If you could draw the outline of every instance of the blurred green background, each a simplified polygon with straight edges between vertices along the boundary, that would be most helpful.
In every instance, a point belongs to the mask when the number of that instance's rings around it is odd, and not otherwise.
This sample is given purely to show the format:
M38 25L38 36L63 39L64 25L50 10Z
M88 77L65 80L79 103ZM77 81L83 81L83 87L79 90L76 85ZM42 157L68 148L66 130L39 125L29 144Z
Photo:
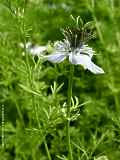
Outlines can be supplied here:
M88 71L79 66L75 66L73 90L73 97L77 96L80 104L88 101L90 102L80 107L80 117L71 123L71 135L73 154L74 160L120 160L120 77L120 0L44 0L10 0L12 1L2 0L0 2L0 99L1 137L1 145L4 141L5 147L0 146L0 160L48 160L43 142L46 139L52 160L63 159L67 158L66 139L66 135L63 116L60 111L66 99L67 91L67 67L64 63L56 65L38 59L31 56L27 57L29 61L28 66L26 63L26 57L22 55L23 49L20 48L19 43L25 40L26 42L30 41L39 45L46 45L57 40L61 40L63 37L60 30L66 27L71 23L70 17L71 13L75 17L80 16L84 22L93 21L96 29L96 38L88 44L95 50L94 62L103 68L106 74L102 75L94 75ZM58 86L65 83L59 92L51 90L51 85L55 87L56 82ZM2 126L3 115L2 114L2 108L4 108L4 126ZM21 13L17 18L11 11ZM24 18L22 16L23 8L25 8ZM4 129L4 139L2 139L3 127ZM39 128L38 123L41 127Z

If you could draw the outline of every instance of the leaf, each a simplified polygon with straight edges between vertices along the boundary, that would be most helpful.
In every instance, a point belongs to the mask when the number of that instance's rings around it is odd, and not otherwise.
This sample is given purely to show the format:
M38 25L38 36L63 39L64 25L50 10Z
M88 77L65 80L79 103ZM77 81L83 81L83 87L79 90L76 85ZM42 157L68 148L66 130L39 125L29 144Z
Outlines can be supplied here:
M59 158L61 160L69 160L64 156L62 156L62 157L58 155L57 154L57 158Z
M56 82L55 81L52 87L51 85L51 88L52 94L58 93L63 86L65 84L63 83L60 85L58 87Z
M84 24L84 29L93 29L95 25L94 26L94 21L89 21L91 22L86 22L88 23Z
M42 95L41 94L37 92L32 90L29 88L21 84L18 84L22 89L29 93L36 95L40 97L42 97Z
M109 160L107 156L101 156L97 158L94 158L94 160Z

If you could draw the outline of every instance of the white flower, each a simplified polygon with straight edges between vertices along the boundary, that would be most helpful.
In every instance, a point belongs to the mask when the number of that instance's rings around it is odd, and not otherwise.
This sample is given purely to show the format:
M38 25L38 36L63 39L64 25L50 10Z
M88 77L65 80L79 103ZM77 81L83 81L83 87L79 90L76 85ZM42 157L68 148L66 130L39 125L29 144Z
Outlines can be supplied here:
M83 45L85 44L78 46L80 47L74 48L74 49L70 47L70 44L68 40L64 39L64 41L57 41L54 45L55 48L53 54L46 56L47 60L49 60L51 62L55 63L59 63L66 59L67 58L69 59L70 63L77 65L81 65L86 69L90 70L92 73L97 74L102 74L104 73L103 69L94 64L91 59L92 59L94 52L92 49L93 48L88 47L88 45Z
M28 51L31 55L36 56L34 55L40 56L45 50L46 52L47 47L45 46L34 45L30 42L28 42L26 43L26 47L27 53ZM20 43L20 47L24 48L24 47L23 43Z

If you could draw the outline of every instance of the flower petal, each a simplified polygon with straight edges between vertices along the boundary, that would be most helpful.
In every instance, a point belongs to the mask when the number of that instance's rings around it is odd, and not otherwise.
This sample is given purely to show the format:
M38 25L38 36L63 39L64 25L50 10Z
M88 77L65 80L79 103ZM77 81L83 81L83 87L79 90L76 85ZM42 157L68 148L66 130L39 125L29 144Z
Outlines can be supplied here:
M87 66L88 70L90 70L92 73L97 74L103 74L104 73L103 69L96 65L91 61L91 63L89 63L88 68Z
M87 70L87 67L91 60L89 56L80 54L79 55L71 54L69 56L69 60L72 64L76 64L77 65L78 64L83 66L85 70L86 68Z
M37 56L41 55L45 50L46 52L47 47L45 46L36 46L34 47L29 50L32 55L37 55Z
M66 57L66 55L61 53L56 53L46 56L47 60L53 63L59 63L63 61Z
M78 63L78 55L72 54L73 53L69 54L69 61L73 64L77 65Z
M71 54L69 56L69 60L72 64L76 64L77 66L77 64L82 65L84 69L87 69L91 71L92 73L97 74L103 74L104 73L103 69L99 67L92 62L90 57L86 55L81 55L83 54L79 55Z

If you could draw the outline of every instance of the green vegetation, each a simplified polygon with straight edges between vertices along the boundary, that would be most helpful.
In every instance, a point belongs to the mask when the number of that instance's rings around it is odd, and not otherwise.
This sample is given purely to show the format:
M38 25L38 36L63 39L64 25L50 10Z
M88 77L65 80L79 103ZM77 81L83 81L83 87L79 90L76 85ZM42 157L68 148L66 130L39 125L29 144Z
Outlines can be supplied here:
M120 160L120 73L120 0L66 0L0 0L0 160L70 160L68 150L66 131L66 124L67 114L72 116L69 130L71 139L70 140L73 160ZM54 64L44 60L43 58L29 54L25 44L28 42L42 46L47 46L47 50L50 54L52 50L51 44L55 41L64 39L61 30L67 27L71 24L70 14L75 17L80 16L84 23L93 21L94 29L97 37L89 42L89 46L95 50L95 55L92 60L104 69L105 74L100 75L96 75L87 70L84 70L82 66L78 65L74 65L74 73L72 87L72 100L70 101L70 94L67 102L69 69L69 64L65 61L59 64ZM69 113L66 112L67 103L72 104ZM23 48L19 46L23 42Z

